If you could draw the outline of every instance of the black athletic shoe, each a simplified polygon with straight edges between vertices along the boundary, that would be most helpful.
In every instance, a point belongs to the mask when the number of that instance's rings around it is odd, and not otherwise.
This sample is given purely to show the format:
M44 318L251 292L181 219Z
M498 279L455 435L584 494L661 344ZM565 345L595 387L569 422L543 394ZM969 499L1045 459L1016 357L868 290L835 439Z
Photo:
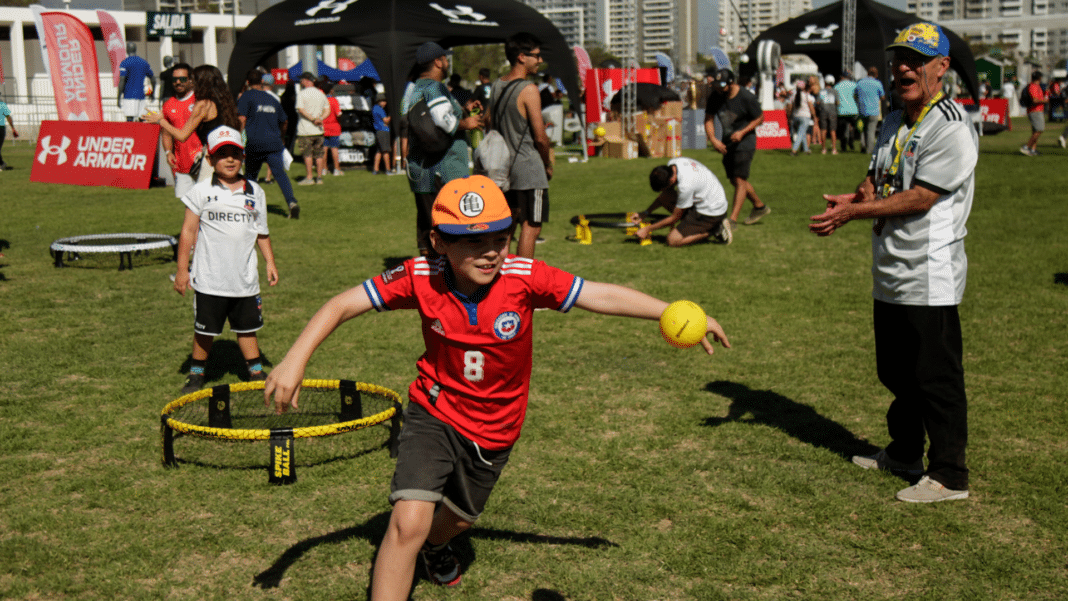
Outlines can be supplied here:
M462 578L459 561L453 553L451 548L447 543L438 549L434 549L430 544L425 542L420 553L429 580L437 585L451 587L458 585Z
M289 206L289 219L299 219L300 211L300 207L298 203L294 203Z
M206 381L204 374L189 374L187 379L184 385L181 389L181 394L184 395L193 393L203 388Z
M267 377L265 371L259 370L261 371L251 372L249 374L249 381L265 381Z

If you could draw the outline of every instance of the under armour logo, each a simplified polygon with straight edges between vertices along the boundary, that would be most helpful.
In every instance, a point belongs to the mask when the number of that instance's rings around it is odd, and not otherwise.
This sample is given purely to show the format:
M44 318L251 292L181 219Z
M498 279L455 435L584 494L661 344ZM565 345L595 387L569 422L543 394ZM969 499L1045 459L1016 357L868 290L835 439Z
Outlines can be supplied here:
M42 150L37 157L37 161L44 165L48 156L53 155L58 156L57 165L63 165L67 160L67 155L65 151L70 145L71 141L68 137L64 136L59 144L54 146L50 144L51 135L47 135L40 139Z
M345 10L350 5L358 0L320 0L318 5L307 10L305 12L309 17L313 17L321 10L331 9L331 14L337 14Z
M447 9L436 3L432 3L429 5L451 19L459 19L463 17L469 17L476 21L481 21L486 19L486 15L474 12L472 6L462 5L456 5L454 9Z
M825 39L831 38L834 31L838 29L840 25L832 23L828 26L823 28L813 24L806 25L805 30L799 34L799 37L806 40L815 34L819 34L820 38Z

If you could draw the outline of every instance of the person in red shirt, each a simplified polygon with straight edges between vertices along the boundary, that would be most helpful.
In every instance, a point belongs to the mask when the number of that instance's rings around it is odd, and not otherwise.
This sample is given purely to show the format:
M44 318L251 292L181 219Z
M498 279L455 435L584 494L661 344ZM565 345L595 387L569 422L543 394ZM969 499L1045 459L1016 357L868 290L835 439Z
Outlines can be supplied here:
M1032 133L1027 143L1019 149L1021 153L1028 156L1038 156L1037 145L1038 140L1045 128L1045 112L1046 106L1049 101L1046 93L1041 86L1042 72L1035 70L1031 76L1031 81L1027 89L1031 98L1031 102L1027 109L1027 115L1031 125Z
M433 202L430 238L439 258L415 257L331 299L316 313L282 361L269 375L263 392L268 406L273 395L277 413L296 408L305 368L314 350L342 323L368 311L419 310L426 352L417 361L418 376L411 385L390 496L394 508L373 569L371 600L407 600L418 558L421 554L430 581L451 587L461 580L459 563L448 544L451 539L471 527L482 511L518 437L525 418L532 365L533 310L541 308L567 312L576 306L593 312L657 320L668 304L627 287L588 281L537 260L507 254L515 228L505 196L488 177L477 175L447 182ZM722 327L709 316L705 331L726 348L730 346ZM700 342L708 354L714 349L707 337Z
M332 174L337 177L345 174L340 168L339 157L340 138L342 130L337 117L341 114L339 100L331 94L335 83L324 77L316 84L327 96L329 107L329 114L323 119L324 139L323 145L325 150L323 158L318 159L318 171L320 179L325 175L328 155L332 158L334 168Z
M178 141L164 129L161 128L161 143L166 155L166 159L175 177L175 196L180 199L196 184L196 178L190 175L192 169L199 160L202 144L198 136L191 136L183 142ZM163 118L177 129L181 130L191 116L195 99L191 77L192 67L185 63L176 63L172 70L172 79L175 95L167 100L162 109Z

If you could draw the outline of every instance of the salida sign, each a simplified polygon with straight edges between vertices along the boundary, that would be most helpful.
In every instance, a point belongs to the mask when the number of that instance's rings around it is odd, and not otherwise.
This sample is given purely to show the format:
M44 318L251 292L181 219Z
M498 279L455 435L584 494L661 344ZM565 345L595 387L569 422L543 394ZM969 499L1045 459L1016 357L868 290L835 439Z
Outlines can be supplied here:
M159 125L145 123L44 121L40 130L30 181L90 186L107 186L134 189L147 189L150 183L159 133Z

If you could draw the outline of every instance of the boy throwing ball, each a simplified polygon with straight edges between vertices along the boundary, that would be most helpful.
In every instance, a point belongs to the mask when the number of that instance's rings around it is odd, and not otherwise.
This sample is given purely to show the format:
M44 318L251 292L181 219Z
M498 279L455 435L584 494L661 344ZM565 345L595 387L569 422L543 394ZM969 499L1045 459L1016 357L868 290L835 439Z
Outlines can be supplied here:
M228 320L248 365L250 380L265 380L255 332L263 326L256 246L264 256L269 284L274 287L279 280L268 232L265 194L257 184L242 177L240 171L244 157L241 134L232 128L221 125L207 136L209 161L215 171L211 179L197 184L181 199L186 208L178 249L178 266L173 288L182 296L189 287L195 291L194 340L190 372L181 392L186 395L202 388L205 382L205 368L214 337L221 334L224 323ZM196 249L190 274L189 255L195 243Z
M298 407L300 385L311 354L341 323L371 310L419 310L426 351L417 362L418 376L411 386L389 500L394 506L376 561L372 579L372 600L406 600L420 554L430 581L451 587L461 580L460 565L448 543L478 519L520 433L527 406L532 359L532 320L536 307L568 312L573 306L604 314L657 320L668 304L635 290L611 284L590 282L539 261L506 254L515 228L504 194L485 176L472 176L447 182L433 203L430 239L438 259L414 258L331 299L317 312L283 360L266 379L265 401L269 406L273 394L277 412ZM730 345L720 325L708 316L705 330L725 347ZM700 343L710 355L714 348L706 337Z

